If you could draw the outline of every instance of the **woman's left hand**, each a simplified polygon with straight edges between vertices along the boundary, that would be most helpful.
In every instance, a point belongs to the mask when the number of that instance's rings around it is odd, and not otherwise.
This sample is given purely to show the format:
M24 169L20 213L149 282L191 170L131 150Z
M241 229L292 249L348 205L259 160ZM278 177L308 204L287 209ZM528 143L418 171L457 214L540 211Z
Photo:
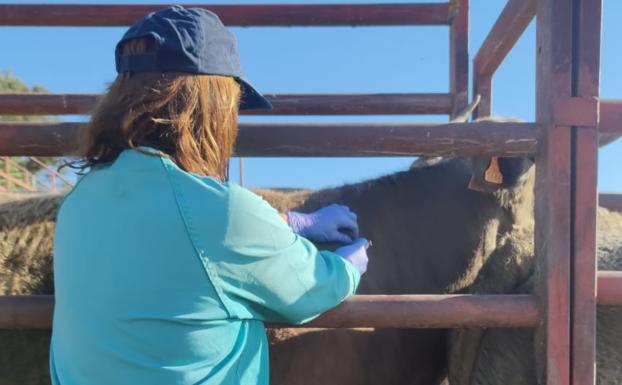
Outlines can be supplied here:
M286 212L288 223L294 232L313 241L320 242L340 242L345 244L350 243L358 237L358 229L357 216L347 206L336 204L332 204L316 211L308 214L292 211Z

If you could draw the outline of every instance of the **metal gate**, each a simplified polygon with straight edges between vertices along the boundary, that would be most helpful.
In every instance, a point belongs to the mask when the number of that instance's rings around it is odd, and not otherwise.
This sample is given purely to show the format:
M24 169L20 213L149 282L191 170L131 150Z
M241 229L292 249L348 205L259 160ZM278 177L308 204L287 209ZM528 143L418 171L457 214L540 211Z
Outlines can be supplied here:
M355 296L307 325L319 327L388 327L443 328L467 326L511 327L536 327L537 347L546 359L541 381L549 385L595 383L595 304L622 304L622 274L615 272L596 272L595 258L597 193L596 188L597 157L599 137L622 135L622 102L599 99L599 70L601 15L601 0L509 0L472 62L474 93L483 96L476 115L490 116L492 76L530 21L537 15L537 118L535 123L362 124L241 124L236 153L245 156L339 156L436 155L453 156L484 155L535 156L537 165L536 198L536 250L538 280L535 295L383 295ZM276 115L454 114L466 107L468 80L468 0L453 0L448 3L419 4L372 4L208 5L228 26L281 26L448 25L450 32L450 88L447 93L425 94L269 94ZM163 5L26 5L0 4L0 26L126 26ZM0 156L69 156L77 149L76 140L81 127L78 123L1 123L0 128ZM86 114L97 100L97 95L38 95L0 94L0 114ZM50 328L53 303L52 296L0 296L0 328ZM622 206L620 195L607 194L602 200L613 208Z

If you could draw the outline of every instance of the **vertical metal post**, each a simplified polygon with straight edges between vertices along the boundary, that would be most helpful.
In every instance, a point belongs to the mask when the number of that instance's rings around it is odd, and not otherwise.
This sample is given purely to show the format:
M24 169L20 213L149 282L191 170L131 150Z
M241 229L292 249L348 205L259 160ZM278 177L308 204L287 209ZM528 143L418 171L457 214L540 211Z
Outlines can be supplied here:
M10 191L11 190L10 173L10 161L9 157L3 157L5 178L6 186L6 191Z
M474 118L490 116L492 113L492 75L480 75L474 72L473 81L473 96L477 95L481 95L481 100L478 106L474 112Z
M469 12L469 0L451 0L450 6L452 17L450 28L450 93L453 97L451 115L452 118L463 110L468 105L468 67L469 63L468 48Z
M537 80L536 116L541 128L537 161L535 214L536 218L535 244L537 277L536 292L540 300L543 318L535 333L536 364L538 368L538 383L550 385L570 385L570 283L570 237L571 225L570 214L571 198L570 194L571 180L571 146L570 127L556 125L555 106L560 100L569 98L571 93L572 4L570 0L539 0L537 6Z
M596 335L596 244L597 174L598 139L598 103L589 103L599 96L600 47L602 0L573 0L573 17L572 96L586 100L586 110L581 112L586 115L586 121L592 121L592 126L572 127L572 200L573 198L571 249L572 256L571 333L571 385L595 385Z

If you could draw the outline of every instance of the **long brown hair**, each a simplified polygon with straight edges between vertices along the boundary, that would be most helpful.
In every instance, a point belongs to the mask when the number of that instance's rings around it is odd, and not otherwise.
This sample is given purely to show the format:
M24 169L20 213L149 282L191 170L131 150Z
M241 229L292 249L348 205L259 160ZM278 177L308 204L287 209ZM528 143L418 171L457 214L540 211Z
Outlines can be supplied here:
M228 165L237 135L237 124L240 90L238 83L232 77L175 73L120 73L96 107L81 140L83 157L76 166L83 171L89 167L114 161L123 150L146 146L157 149L186 171L226 180L228 176ZM123 54L131 55L150 51L150 42L146 38L128 41L123 47Z

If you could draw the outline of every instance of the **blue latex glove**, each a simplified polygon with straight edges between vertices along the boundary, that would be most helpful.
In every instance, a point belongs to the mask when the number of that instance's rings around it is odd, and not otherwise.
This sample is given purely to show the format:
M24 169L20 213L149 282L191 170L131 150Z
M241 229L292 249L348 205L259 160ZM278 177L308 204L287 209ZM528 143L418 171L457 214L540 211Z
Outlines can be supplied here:
M358 231L357 216L346 206L335 204L331 204L312 213L306 214L293 211L286 212L288 224L294 232L310 240L317 242L330 242L351 243L358 235Z
M339 248L335 250L335 253L339 255L344 259L350 262L358 270L361 275L365 273L367 269L368 259L366 250L370 247L371 243L367 239L363 238L358 238L352 243L348 245Z

